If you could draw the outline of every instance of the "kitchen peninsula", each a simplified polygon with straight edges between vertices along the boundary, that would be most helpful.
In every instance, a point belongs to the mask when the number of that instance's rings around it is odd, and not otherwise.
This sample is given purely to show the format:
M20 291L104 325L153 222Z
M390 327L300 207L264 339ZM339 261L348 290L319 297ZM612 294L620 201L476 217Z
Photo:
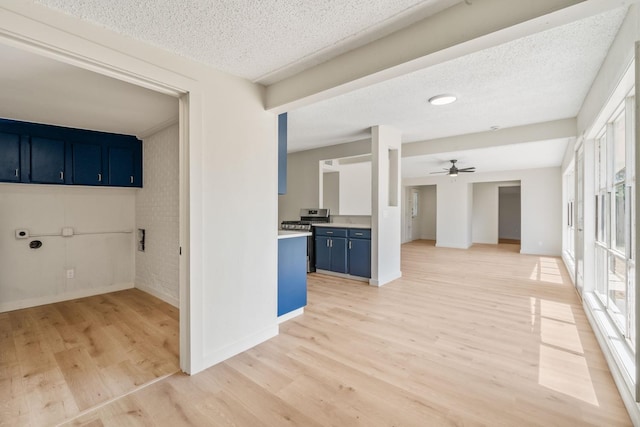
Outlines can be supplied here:
M278 321L282 322L302 314L307 301L307 239L312 233L304 231L278 230Z

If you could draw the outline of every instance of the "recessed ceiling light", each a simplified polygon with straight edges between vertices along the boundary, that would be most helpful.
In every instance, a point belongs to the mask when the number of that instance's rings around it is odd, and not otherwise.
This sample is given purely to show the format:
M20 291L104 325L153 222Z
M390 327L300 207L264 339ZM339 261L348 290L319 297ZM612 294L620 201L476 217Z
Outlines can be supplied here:
M440 94L442 95L438 95L434 96L427 101L433 105L444 105L452 103L456 101L456 96L449 94Z

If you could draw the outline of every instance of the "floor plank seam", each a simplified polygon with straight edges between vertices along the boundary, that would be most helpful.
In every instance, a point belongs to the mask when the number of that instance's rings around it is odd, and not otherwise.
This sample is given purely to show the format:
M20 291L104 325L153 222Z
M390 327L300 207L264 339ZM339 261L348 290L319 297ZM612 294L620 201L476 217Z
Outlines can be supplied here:
M56 425L56 427L60 427L69 424L75 420L100 409L103 407L126 397L164 380L176 374L182 372L179 369L175 371L156 378L138 387L123 394L121 394L105 401L97 405L80 412L71 418L64 420Z

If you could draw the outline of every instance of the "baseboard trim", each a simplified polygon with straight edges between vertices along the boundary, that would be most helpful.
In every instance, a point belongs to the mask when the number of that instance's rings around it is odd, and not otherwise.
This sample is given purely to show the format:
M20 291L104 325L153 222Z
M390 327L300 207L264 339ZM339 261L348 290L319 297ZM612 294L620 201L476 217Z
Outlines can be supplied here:
M640 426L640 404L636 402L631 389L630 389L624 374L617 362L620 359L614 353L601 328L601 322L597 319L597 315L593 312L587 296L583 301L583 307L584 311L604 356L614 381L622 399L633 425Z
M380 287L385 285L393 281L402 277L402 272L400 271L392 275L383 278L373 279L373 278L369 280L369 285L372 286Z
M304 307L299 308L288 313L286 313L278 317L278 324L279 324L291 319L303 314L304 312Z
M207 354L199 361L192 363L190 375L193 375L219 363L260 344L265 341L278 335L279 331L279 327L277 322L259 331L249 335L231 344L214 351Z
M0 313L5 312L28 308L82 298L119 291L134 288L134 283L121 283L114 285L96 288L76 290L55 295L27 299L5 303L0 303Z
M179 309L179 299L166 294L155 289L151 287L145 285L135 284L135 288L147 293Z

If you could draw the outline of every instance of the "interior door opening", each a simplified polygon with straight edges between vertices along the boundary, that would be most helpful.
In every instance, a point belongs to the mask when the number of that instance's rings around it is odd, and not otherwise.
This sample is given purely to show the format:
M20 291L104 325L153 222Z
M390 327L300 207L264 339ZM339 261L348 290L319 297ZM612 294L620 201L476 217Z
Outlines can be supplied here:
M499 187L498 196L498 243L521 244L521 186L508 186L506 187Z

